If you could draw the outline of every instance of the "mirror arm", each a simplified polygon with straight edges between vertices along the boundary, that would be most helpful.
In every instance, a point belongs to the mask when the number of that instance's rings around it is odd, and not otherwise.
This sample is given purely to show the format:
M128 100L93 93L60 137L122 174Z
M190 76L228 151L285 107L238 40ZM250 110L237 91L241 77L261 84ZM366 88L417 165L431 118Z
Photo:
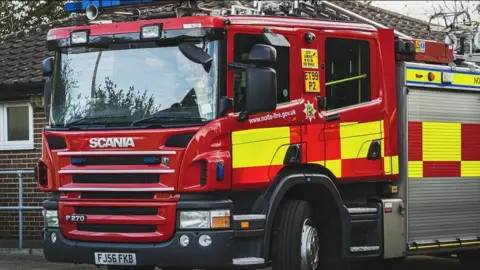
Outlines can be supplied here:
M229 64L228 62L228 67L230 67L236 69L242 69L255 68L256 66L256 65L240 63L238 62L230 62Z
M225 116L225 115L229 109L233 108L234 104L234 103L233 99L226 96L222 96L224 97L220 98L219 105L219 116L221 117Z
M49 121L50 116L51 96L52 94L53 80L52 76L48 76L44 83L44 110L45 118Z
M238 123L239 122L242 122L248 119L249 113L247 111L243 111L241 112L240 112L237 118Z

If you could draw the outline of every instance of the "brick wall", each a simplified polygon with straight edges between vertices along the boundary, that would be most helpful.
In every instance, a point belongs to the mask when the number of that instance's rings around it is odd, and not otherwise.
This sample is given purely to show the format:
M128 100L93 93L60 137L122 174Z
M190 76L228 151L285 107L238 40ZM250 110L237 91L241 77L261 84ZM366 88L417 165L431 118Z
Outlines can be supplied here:
M43 111L43 107L39 109L34 109L34 136L35 150L29 151L0 151L0 170L32 170L35 166L41 154L41 132L46 123ZM16 241L18 238L18 211L0 211L0 240L4 243L12 239L12 245L17 246ZM18 175L0 175L0 203L1 206L18 206ZM36 210L26 210L24 213L24 223L23 238L28 243L29 239L35 242L41 240L41 231L43 227L43 218L40 211ZM32 175L24 175L24 206L40 206L48 195L39 191L36 181Z

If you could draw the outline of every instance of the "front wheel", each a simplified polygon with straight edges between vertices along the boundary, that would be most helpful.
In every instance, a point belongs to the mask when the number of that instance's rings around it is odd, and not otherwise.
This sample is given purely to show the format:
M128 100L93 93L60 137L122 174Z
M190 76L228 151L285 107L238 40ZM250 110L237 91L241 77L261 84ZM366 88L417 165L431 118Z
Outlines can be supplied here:
M283 206L282 206L276 219L274 225L277 230L273 240L272 257L274 270L291 270L295 269L304 270L315 270L319 267L320 261L320 248L319 233L317 227L316 220L311 206L308 202L300 200L287 201Z

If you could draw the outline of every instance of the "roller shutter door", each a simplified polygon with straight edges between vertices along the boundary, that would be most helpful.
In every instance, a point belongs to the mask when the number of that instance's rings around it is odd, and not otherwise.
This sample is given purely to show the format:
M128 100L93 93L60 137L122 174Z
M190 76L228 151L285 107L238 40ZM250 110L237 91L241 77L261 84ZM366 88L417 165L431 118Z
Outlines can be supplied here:
M407 215L408 221L408 242L417 242L480 236L480 92L439 90L411 88L408 94L408 169Z

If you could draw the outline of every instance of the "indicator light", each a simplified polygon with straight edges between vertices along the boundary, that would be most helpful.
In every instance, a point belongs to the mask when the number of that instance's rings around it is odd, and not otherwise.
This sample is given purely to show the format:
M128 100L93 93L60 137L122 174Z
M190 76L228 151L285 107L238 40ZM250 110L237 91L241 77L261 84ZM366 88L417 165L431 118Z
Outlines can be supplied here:
M224 166L223 162L218 162L216 168L217 174L216 178L218 181L222 181L224 178Z
M72 157L71 163L73 164L71 165L80 165L86 162L86 158L78 157Z
M144 160L143 160L145 164L158 164L160 163L160 159L157 157L151 156L147 156L149 157L144 157Z

